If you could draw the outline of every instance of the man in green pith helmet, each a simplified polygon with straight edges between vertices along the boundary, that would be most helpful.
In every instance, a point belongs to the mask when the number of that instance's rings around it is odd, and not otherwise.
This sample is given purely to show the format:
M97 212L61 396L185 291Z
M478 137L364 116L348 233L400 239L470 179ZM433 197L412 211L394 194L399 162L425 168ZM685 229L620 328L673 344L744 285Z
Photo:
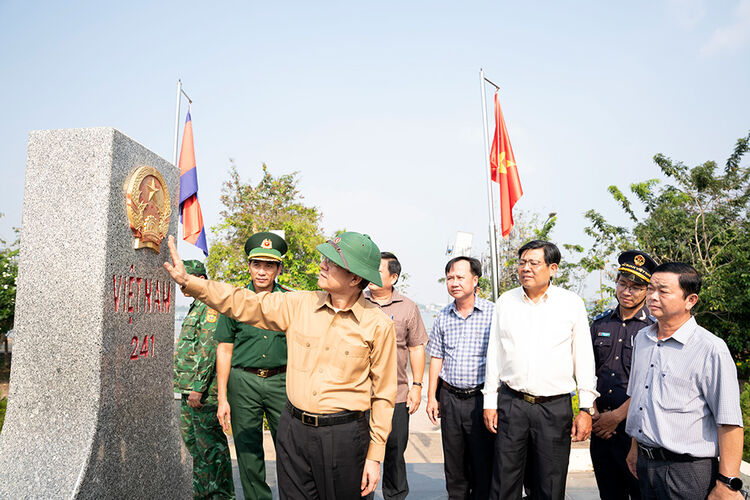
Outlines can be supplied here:
M216 353L216 342L213 337L219 314L199 300L194 300L183 323L175 354L174 365L174 386L176 391L182 394L181 407L181 432L187 448L193 457L193 490L195 499L235 499L230 455L226 437L215 417L217 409L217 383L215 375ZM199 260L185 260L183 264L188 274L204 279L208 278L205 267Z
M183 268L172 236L168 237L171 262L165 262L164 267L186 294L200 299L232 318L262 328L286 331L288 341L287 404L280 416L277 441L277 471L280 499L349 499L369 496L375 489L380 477L380 463L384 457L387 437L390 431L397 386L397 357L394 324L378 307L365 299L362 293L370 281L382 287L379 249L366 234L346 232L316 247L322 255L318 284L322 292L299 291L290 293L258 293L219 282L200 280L187 274Z
M270 500L272 496L270 487L266 484L263 442L263 421L265 415L275 444L279 417L286 400L286 376L287 348L285 332L263 329L220 315L214 338L219 342L217 353L218 404L217 417L227 433L231 424L244 496L249 500ZM286 292L291 290L278 284L276 280L282 270L282 259L287 250L287 244L283 238L271 232L259 232L249 238L245 245L252 282L245 287L254 292Z

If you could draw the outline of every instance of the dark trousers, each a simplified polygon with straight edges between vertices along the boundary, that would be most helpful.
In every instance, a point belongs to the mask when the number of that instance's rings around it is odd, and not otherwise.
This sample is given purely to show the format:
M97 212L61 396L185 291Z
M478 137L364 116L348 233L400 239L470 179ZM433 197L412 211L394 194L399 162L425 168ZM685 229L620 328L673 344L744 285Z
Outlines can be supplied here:
M637 465L638 480L643 500L705 500L715 485L718 472L718 460L714 458L707 458L689 462L681 462L654 460L647 459L639 454Z
M492 484L492 499L516 500L521 498L525 474L530 488L530 499L563 500L565 495L565 489L571 442L572 412L571 399L568 395L543 403L532 404L511 393L503 386L498 397L498 432L495 447L495 465ZM530 474L526 474L527 462L531 467Z
M351 500L360 499L361 482L366 456L370 441L368 420L364 417L347 423L323 427L313 427L304 424L286 411L282 411L277 432L277 473L280 500L316 500L320 499L333 500Z
M626 458L631 446L631 437L624 432L624 425L620 425L615 434L608 439L601 439L592 434L590 444L590 452L601 500L641 500L640 491L638 481L631 473L626 462Z
M462 500L466 499L483 500L488 498L492 475L492 459L495 436L486 429L483 419L483 398L481 393L466 399L462 399L451 393L443 387L440 392L441 431L444 456L444 467L447 492L451 500Z
M409 428L409 415L406 402L395 404L391 431L387 440L383 468L383 477L382 490L385 500L403 500L409 492L404 454L408 442Z

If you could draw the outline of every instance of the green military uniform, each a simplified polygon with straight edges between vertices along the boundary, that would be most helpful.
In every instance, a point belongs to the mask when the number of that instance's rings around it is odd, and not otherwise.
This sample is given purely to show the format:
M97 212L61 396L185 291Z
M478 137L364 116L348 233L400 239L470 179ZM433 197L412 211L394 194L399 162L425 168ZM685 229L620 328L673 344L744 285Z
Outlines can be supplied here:
M215 373L216 351L216 341L212 338L218 322L218 313L197 299L191 304L188 314L183 322L175 353L174 368L174 386L176 391L182 394L181 409L181 432L187 448L193 457L193 490L195 499L235 499L232 473L232 467L227 440L216 417L217 407L217 385ZM190 274L205 275L205 268L200 261L183 261ZM203 406L197 409L188 406L188 396L192 391L202 393L201 402Z
M286 402L286 378L287 346L284 332L265 330L220 315L214 337L219 342L233 344L230 373L227 385L227 400L230 406L232 430L242 486L245 498L249 500L271 500L272 496L270 488L266 483L263 441L263 425L264 415L270 429L274 443L280 414ZM249 238L245 248L249 259L280 262L287 245L282 238L272 233L258 233ZM272 292L285 292L291 291L275 282ZM246 288L255 292L252 282Z

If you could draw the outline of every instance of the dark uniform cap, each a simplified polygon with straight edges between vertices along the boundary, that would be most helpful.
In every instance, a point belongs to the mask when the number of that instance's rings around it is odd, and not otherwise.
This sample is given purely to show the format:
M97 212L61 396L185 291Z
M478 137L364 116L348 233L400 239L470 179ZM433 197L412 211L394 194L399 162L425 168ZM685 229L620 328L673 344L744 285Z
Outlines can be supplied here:
M626 278L634 277L639 282L649 283L653 271L657 266L656 261L644 252L635 250L622 252L617 259L620 265L618 269L618 273L625 273L630 274Z
M379 271L381 258L379 249L368 235L355 232L345 232L337 237L317 246L317 250L324 256L341 267L362 278L382 288L382 281Z
M267 232L260 232L252 235L246 242L244 248L249 260L257 260L275 262L281 262L283 256L287 251L287 244L284 239L275 233Z
M207 272L204 264L199 260L183 260L183 264L188 274L199 276L207 276Z

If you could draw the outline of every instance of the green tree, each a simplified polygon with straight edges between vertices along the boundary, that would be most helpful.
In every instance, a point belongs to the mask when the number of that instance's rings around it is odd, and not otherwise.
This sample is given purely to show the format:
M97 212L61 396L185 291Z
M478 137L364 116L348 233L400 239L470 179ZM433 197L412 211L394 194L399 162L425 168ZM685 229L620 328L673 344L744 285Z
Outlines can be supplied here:
M12 329L14 321L16 290L16 284L18 268L18 239L8 245L4 240L0 239L0 333L4 333ZM19 231L14 229L16 233Z
M639 216L629 198L616 186L610 186L609 191L631 221L632 228L611 225L596 211L590 210L586 216L591 222L590 233L596 240L598 256L603 261L597 261L592 257L591 266L603 268L614 253L629 247L642 249L652 255L658 262L680 261L692 264L703 277L704 282L695 314L700 324L724 339L743 369L750 354L750 243L750 169L742 164L742 159L750 147L750 135L737 141L734 149L721 170L713 160L690 168L661 154L655 156L653 160L668 182L651 179L630 185L630 190L641 206L644 215Z
M288 251L283 260L284 271L278 281L295 289L316 290L319 259L315 246L325 241L320 225L322 215L317 208L303 205L303 196L299 193L297 172L273 177L264 163L262 167L262 176L256 185L241 180L234 161L230 159L229 179L223 183L221 199L224 208L221 212L222 222L211 228L218 239L211 244L207 265L207 269L212 278L244 286L251 280L243 247L247 238L257 231L283 230L288 244Z

